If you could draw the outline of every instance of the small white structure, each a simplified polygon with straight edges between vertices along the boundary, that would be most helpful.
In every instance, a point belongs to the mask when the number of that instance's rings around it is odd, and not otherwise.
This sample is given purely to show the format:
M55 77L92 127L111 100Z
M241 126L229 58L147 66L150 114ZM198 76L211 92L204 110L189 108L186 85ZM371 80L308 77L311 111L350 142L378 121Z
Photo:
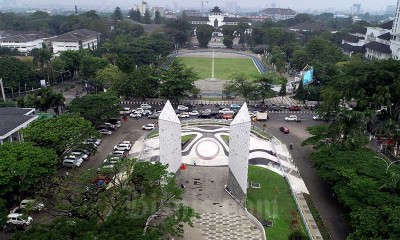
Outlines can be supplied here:
M160 158L160 162L168 166L167 170L171 173L176 173L179 169L182 162L181 129L181 123L176 114L174 109L169 101L167 101L159 117L159 140Z
M250 136L251 122L250 116L248 110L247 105L245 102L234 119L231 123L230 128L229 151L229 178L228 187L230 192L234 196L244 205L246 200L247 188L248 165L249 155Z
M75 51L82 49L93 49L91 50L97 49L98 43L100 40L100 33L91 30L85 29L81 29L72 31L50 39L51 41L51 45L53 49L53 53L57 54L64 51L71 50Z

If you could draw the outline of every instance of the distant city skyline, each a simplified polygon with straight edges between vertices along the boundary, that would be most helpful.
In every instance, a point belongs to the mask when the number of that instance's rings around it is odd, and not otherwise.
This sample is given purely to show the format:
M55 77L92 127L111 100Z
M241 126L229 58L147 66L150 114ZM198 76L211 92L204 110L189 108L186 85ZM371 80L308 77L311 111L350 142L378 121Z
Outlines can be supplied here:
M248 9L262 9L273 6L281 8L302 9L313 9L318 10L325 9L350 10L353 4L361 4L361 11L384 11L387 5L396 5L398 0L383 0L379 1L373 0L360 0L356 1L340 0L331 1L309 0L301 0L297 1L287 0L256 0L243 2L238 0L209 0L207 1L203 1L203 9L210 9L214 6L219 6L223 9L227 6L225 2L236 2L238 7ZM120 6L122 8L129 8L141 3L141 0L121 0L104 2L96 0L72 0L68 1L58 0L16 0L18 6L22 7L27 6L31 7L48 5L71 6L76 5L84 7L92 7L95 9L106 7ZM168 6L172 8L177 5L180 8L201 8L201 0L196 1L174 0L146 0L147 3L152 6ZM2 2L7 2L7 0L0 0L0 6Z

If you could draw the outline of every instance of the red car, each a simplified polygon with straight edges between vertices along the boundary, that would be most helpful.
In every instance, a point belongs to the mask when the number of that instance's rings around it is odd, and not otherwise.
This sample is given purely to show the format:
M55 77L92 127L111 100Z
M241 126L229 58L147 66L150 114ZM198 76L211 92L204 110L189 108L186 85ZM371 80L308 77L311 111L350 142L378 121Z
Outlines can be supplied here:
M278 129L283 133L288 134L289 133L289 129L287 127L283 127L283 126Z
M301 110L300 106L290 106L289 109L291 111L300 111Z

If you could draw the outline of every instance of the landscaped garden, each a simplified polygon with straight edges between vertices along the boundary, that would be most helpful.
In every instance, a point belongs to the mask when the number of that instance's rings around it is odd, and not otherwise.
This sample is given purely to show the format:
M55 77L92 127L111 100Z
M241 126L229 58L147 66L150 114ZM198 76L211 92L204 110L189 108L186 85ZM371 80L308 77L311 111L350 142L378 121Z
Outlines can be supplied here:
M301 217L298 213L297 208L287 181L280 175L274 172L264 168L255 166L249 166L248 181L251 183L259 183L262 188L249 188L247 196L247 208L255 217L261 221L265 220L272 221L272 227L265 227L267 239L282 240L287 240L290 233L296 230L299 230L305 232L301 218Z

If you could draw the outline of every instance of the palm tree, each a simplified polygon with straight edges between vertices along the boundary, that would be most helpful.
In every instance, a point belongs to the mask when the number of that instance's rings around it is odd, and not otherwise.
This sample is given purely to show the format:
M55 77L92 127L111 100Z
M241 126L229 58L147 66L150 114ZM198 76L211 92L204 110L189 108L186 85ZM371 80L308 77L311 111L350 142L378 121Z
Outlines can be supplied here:
M41 74L44 75L44 68L49 66L49 64L51 61L52 54L51 53L47 48L44 48L40 49L36 48L31 51L32 58L33 56L33 64L38 67L39 67Z

